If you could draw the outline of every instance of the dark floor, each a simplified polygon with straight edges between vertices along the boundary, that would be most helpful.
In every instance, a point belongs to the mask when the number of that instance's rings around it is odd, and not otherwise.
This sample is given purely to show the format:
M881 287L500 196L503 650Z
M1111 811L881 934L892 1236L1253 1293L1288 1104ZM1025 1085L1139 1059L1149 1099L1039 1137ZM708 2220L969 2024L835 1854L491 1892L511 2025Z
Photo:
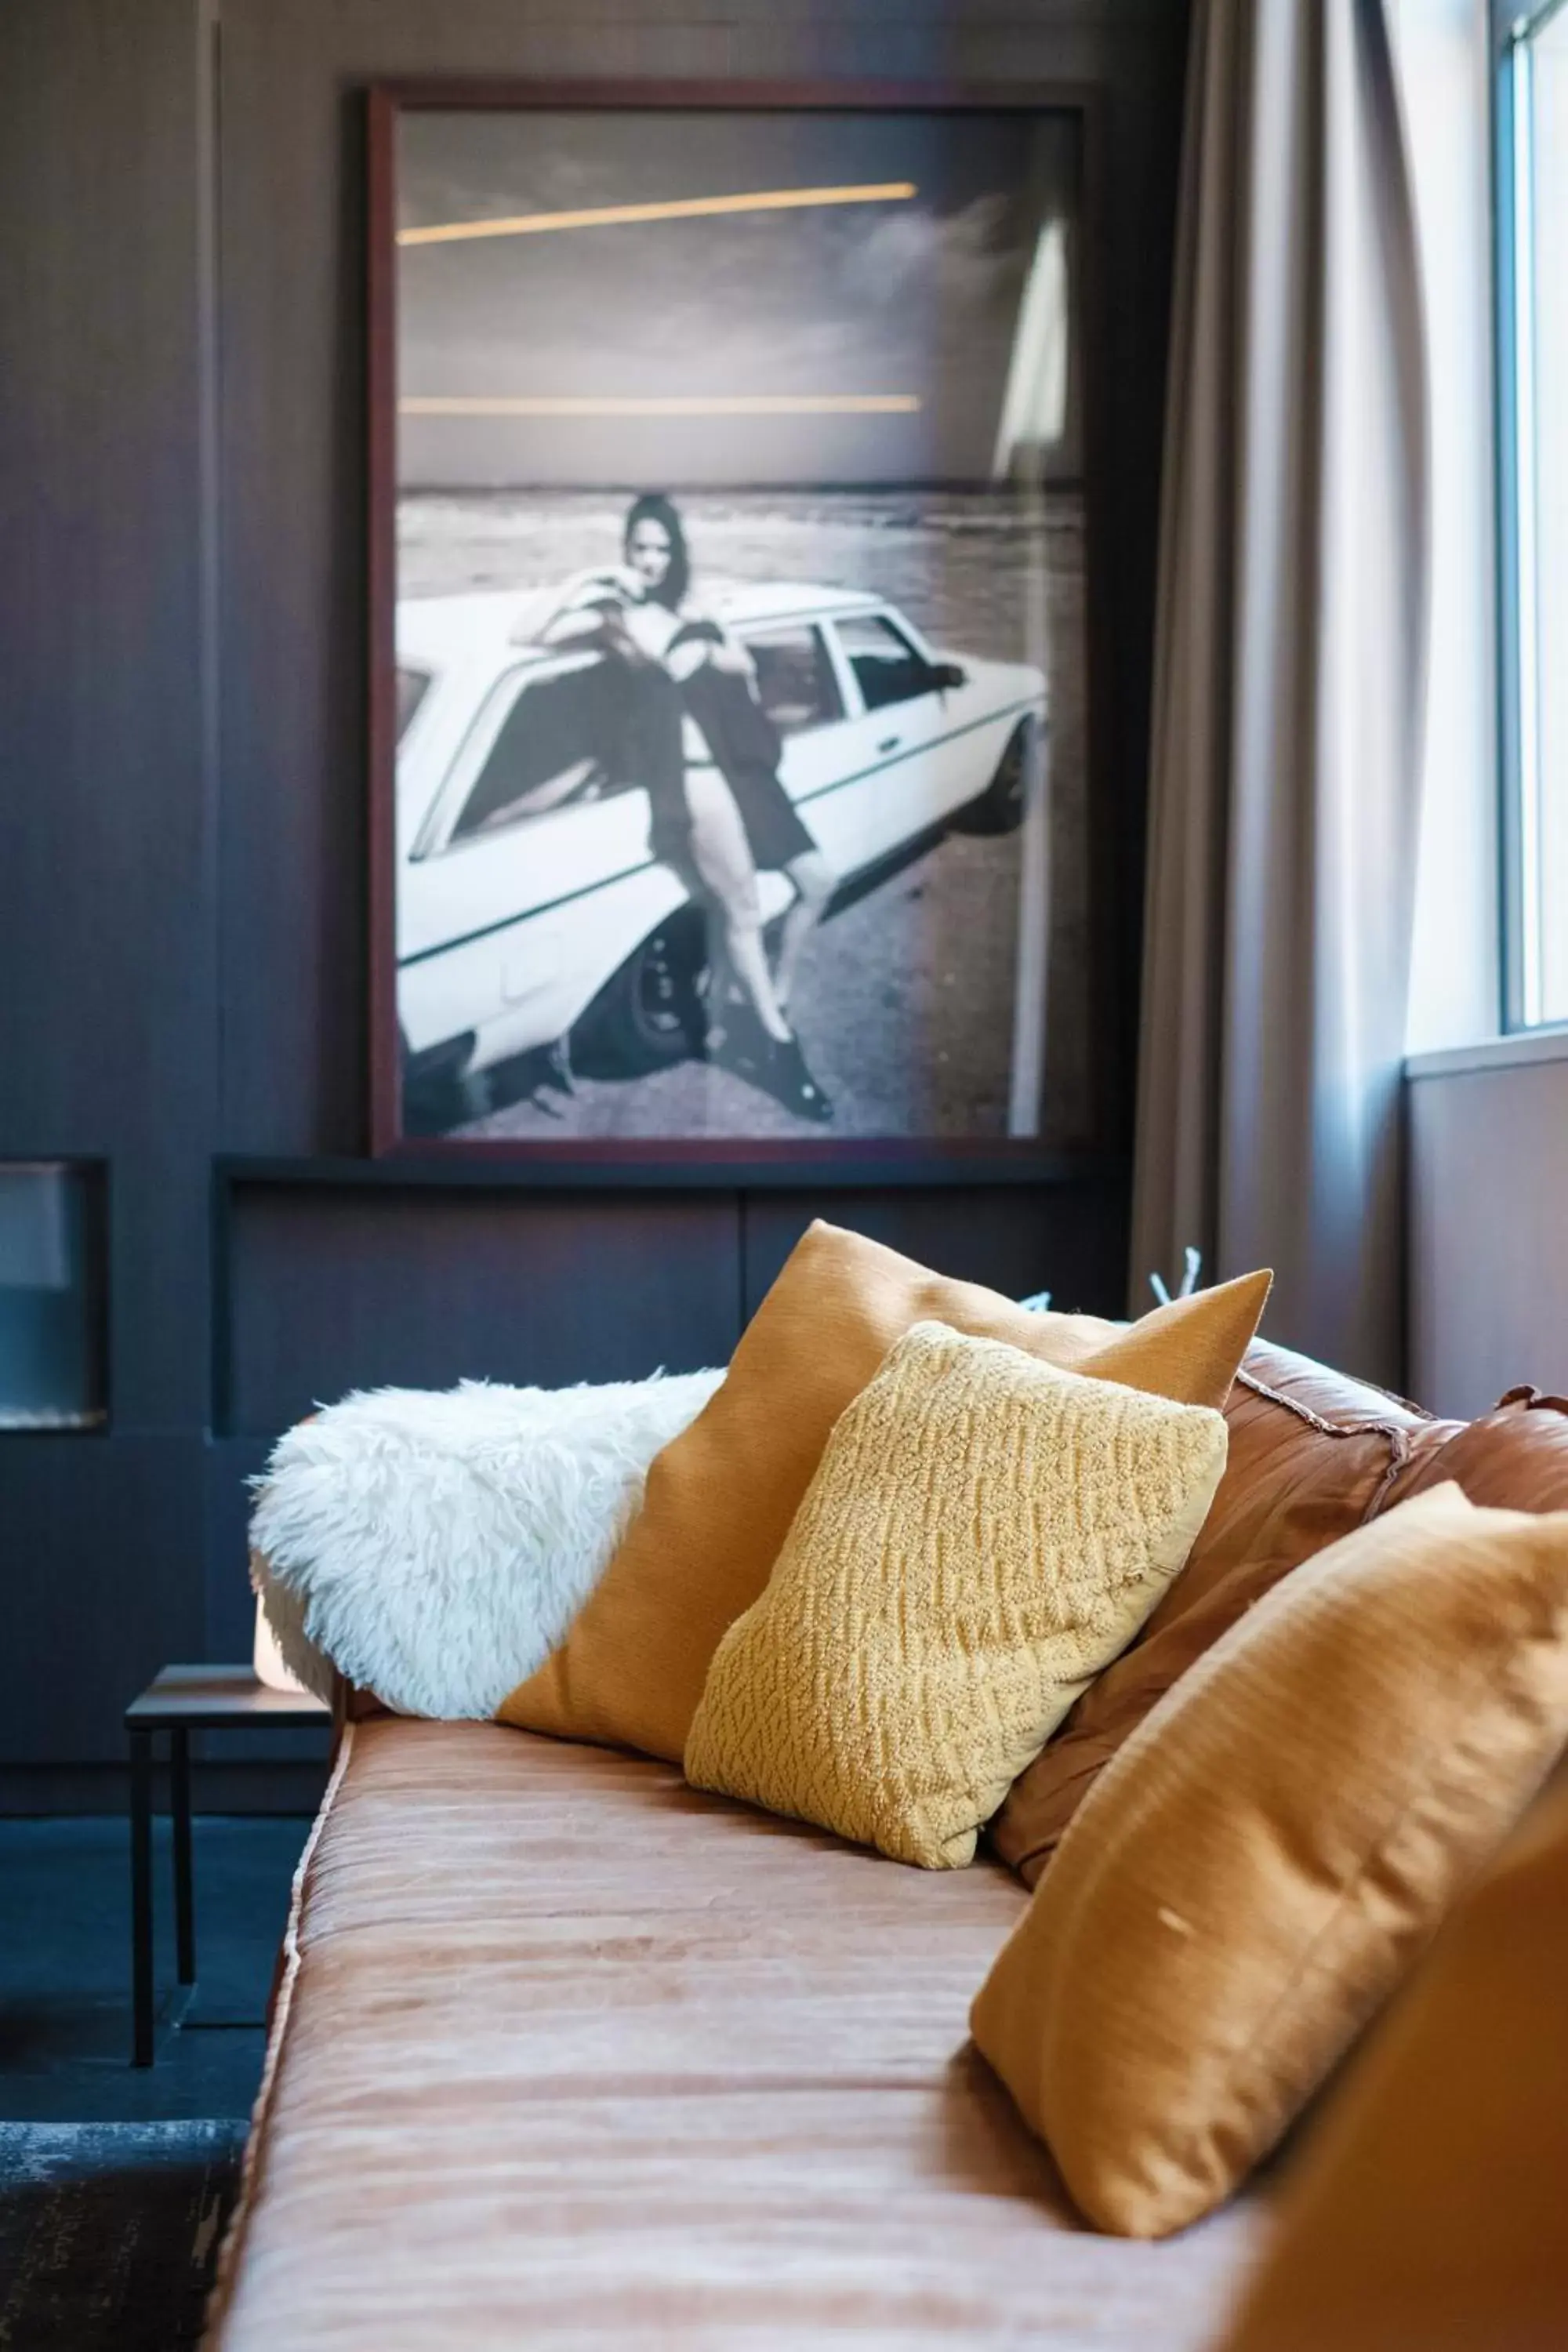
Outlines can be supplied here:
M209 1817L195 1825L195 1875L198 1982L182 2027L160 2035L157 2062L152 2069L131 2068L128 1832L124 1819L0 1820L0 2122L132 2121L247 2116L258 2086L263 2049L262 2022L293 1872L310 1826L307 1818ZM172 1910L166 1826L158 1823L156 1855L157 1977L161 2002L173 1989Z

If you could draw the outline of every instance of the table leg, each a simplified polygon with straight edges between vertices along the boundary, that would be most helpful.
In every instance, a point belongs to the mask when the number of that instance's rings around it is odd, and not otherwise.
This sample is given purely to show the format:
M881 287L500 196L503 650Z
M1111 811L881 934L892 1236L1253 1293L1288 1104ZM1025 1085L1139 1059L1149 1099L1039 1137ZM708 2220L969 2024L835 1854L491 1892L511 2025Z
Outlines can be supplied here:
M171 1805L178 1982L184 1986L195 1983L196 1973L194 1918L189 1734L184 1727L174 1727L170 1733Z
M152 1734L146 1730L132 1730L130 1738L132 1981L133 2009L133 2066L149 2067L153 2062L153 1942L152 1873Z

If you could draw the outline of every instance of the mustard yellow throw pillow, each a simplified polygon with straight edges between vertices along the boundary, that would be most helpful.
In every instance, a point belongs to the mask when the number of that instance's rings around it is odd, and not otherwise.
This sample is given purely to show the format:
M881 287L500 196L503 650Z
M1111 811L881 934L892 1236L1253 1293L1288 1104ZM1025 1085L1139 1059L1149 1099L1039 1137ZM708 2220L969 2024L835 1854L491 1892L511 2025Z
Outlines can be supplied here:
M893 1347L876 1376L839 1417L763 1593L719 1643L687 1742L684 1769L690 1782L816 1822L905 1861L937 1869L968 1864L981 1827L1090 1678L1129 1643L1188 1553L1224 1467L1227 1435L1221 1413L1066 1371L1005 1344L921 1321Z
M1262 1271L1174 1301L1125 1328L1089 1316L1033 1312L984 1287L946 1278L862 1235L816 1221L799 1242L742 1336L724 1381L696 1421L653 1461L641 1511L557 1651L496 1710L501 1722L568 1739L615 1743L679 1761L721 1636L762 1593L838 1416L873 1377L889 1350L915 1323L932 1319L979 1337L1005 1341L1033 1356L1186 1403L1223 1406L1266 1301L1271 1277Z
M1097 2227L1153 2238L1190 2224L1231 2192L1276 2141L1394 1987L1472 1875L1488 1861L1568 1740L1568 1515L1476 1508L1449 1483L1375 1518L1294 1570L1184 1675L1114 1756L1079 1811L972 2007L973 2038L1056 2158L1069 2191Z

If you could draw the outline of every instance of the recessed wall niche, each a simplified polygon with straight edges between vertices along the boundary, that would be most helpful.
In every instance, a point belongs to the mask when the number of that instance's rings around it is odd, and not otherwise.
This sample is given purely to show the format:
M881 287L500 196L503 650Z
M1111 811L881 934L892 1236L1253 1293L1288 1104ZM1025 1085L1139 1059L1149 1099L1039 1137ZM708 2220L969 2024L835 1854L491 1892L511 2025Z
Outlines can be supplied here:
M97 1161L0 1161L0 1433L94 1430L107 1423L104 1170Z

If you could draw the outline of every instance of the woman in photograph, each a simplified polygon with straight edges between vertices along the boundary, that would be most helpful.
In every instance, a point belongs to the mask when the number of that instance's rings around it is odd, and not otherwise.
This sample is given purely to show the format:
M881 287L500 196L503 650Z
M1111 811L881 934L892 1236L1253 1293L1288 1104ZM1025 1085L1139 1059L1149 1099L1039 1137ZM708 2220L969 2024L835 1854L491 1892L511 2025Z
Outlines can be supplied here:
M554 643L593 635L626 666L633 769L649 793L652 853L695 879L721 919L723 952L710 970L709 1056L752 1080L800 1116L822 1124L832 1118L831 1103L811 1073L785 1012L804 941L819 919L833 887L831 870L787 794L778 772L780 739L757 698L753 667L743 646L692 600L689 556L679 514L668 499L651 494L636 499L625 520L623 572L593 575L549 625ZM786 874L796 894L781 924L776 969L768 965L757 875L773 869Z

